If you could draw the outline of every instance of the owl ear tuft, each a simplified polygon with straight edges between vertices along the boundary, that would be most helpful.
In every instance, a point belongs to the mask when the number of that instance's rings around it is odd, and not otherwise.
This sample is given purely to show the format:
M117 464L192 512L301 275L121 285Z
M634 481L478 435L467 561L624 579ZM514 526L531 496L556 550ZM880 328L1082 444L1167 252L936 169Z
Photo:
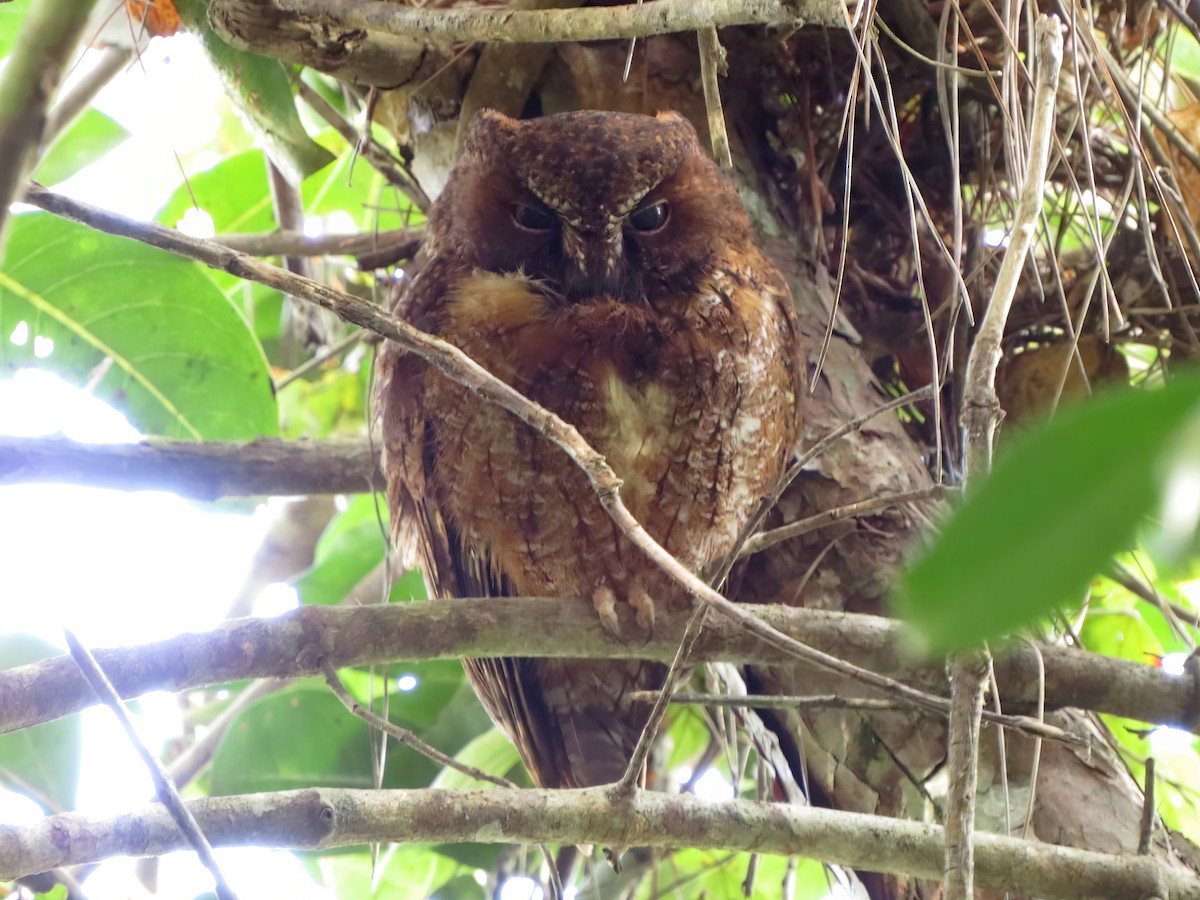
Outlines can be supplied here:
M521 125L520 121L496 110L485 108L479 110L471 120L463 150L483 147L492 148L506 144L508 139L518 131Z

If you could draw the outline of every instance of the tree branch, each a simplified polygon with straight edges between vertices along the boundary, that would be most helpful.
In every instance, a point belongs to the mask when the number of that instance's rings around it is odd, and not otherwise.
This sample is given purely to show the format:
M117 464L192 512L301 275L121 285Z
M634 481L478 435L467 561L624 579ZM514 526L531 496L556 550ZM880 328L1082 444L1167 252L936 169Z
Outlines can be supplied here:
M968 359L961 416L965 435L964 481L969 486L984 477L990 469L996 433L1002 414L994 384L1005 326L1043 205L1049 149L1054 132L1055 108L1063 50L1062 26L1056 17L1041 15L1035 28L1037 81L1034 97L1028 161L1007 248L994 287ZM944 885L946 900L971 900L973 896L975 798L977 787L980 720L989 665L986 649L972 649L954 655L950 661L952 695L947 762L949 785L945 813L946 845Z
M416 9L381 0L273 0L273 5L288 14L335 27L387 33L430 42L509 42L524 43L569 42L638 38L697 30L712 26L775 25L794 30L806 23L841 28L844 21L843 4L829 0L658 0L637 5L561 10L518 11L480 8L446 9ZM231 0L214 0L213 6L219 10Z
M366 439L330 440L309 442L262 439L251 442L197 442L151 439L135 444L85 444L61 438L0 437L0 484L35 483L69 483L124 490L166 490L187 497L209 500L230 496L270 495L275 496L368 492L384 484L377 458Z
M46 131L48 107L58 87L70 57L76 50L94 0L41 0L30 7L0 80L0 254L3 250L5 229L11 202L21 200L26 179L32 170Z
M299 231L279 230L269 232L220 234L213 237L214 242L235 250L257 256L320 256L331 255L356 257L368 253L373 254L399 248L410 248L414 253L424 232L419 229L398 229L373 233L329 234L311 237Z
M180 691L245 679L319 674L322 658L338 668L394 661L501 656L672 660L686 623L679 618L657 623L653 636L642 639L629 608L618 607L623 635L639 635L638 641L622 642L609 634L589 607L552 598L488 598L347 608L309 606L272 619L235 619L210 632L183 635L140 646L94 651L98 660L123 698L158 690ZM1160 724L1196 729L1197 688L1190 677L1169 674L1158 668L1052 645L1038 645L1045 664L1046 703L1049 708L1078 707ZM946 694L948 687L943 666L908 662L900 625L879 617L805 608L746 605L746 611L773 627L816 648L923 689ZM76 712L97 701L70 658L62 656L0 672L0 733L7 733ZM736 623L711 616L693 651L694 660L776 664L792 661L786 652L754 637ZM996 657L996 676L1009 711L1034 710L1039 696L1040 672L1036 650L1018 643ZM888 691L864 691L863 696L895 698ZM1032 727L1036 721L1009 717ZM1055 731L1044 725L1046 737Z
M491 791L425 790L350 790L325 788L194 800L188 804L213 844L320 849L361 845L374 842L587 843L611 846L688 847L802 855L852 868L936 878L941 870L943 833L940 827L899 819L748 800L713 802L692 797L640 791L614 802L606 789ZM980 884L1021 894L1066 900L1103 896L1112 900L1140 900L1153 896L1200 900L1200 879L1144 856L1117 856L982 833L976 835ZM0 829L0 879L122 855L160 855L186 846L163 806L151 805L111 818L73 814L51 816L31 824Z

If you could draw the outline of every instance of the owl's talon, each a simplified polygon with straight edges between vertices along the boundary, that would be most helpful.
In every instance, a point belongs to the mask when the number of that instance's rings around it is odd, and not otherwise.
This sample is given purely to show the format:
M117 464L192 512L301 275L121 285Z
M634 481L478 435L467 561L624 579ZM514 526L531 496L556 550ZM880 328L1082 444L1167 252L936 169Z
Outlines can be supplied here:
M617 598L612 588L606 585L601 585L593 591L592 600L602 625L607 631L615 636L620 636L620 628L616 608Z
M634 586L629 595L629 603L636 611L636 621L641 628L648 632L652 632L655 624L655 601L643 588Z

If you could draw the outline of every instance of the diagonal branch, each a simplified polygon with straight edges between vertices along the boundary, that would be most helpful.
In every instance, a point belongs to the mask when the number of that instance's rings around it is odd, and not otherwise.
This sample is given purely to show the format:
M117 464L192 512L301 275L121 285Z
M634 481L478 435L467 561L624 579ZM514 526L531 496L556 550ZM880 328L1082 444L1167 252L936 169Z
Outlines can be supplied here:
M329 309L344 320L382 335L437 368L443 375L512 414L558 446L583 471L600 504L623 535L683 589L786 655L868 685L893 692L934 712L946 708L944 699L890 680L790 638L732 602L683 565L650 536L620 499L620 481L602 455L595 451L572 426L501 381L453 345L384 312L368 302L229 249L153 223L142 222L54 193L37 184L29 186L27 202L109 233L132 238L278 290ZM833 439L832 435L811 450L810 455Z
M936 878L941 868L942 828L906 820L749 800L713 802L690 796L640 791L614 802L605 789L492 791L426 790L352 790L324 788L194 800L187 804L216 846L252 844L269 847L327 849L377 842L586 843L610 846L689 847L805 856L858 869ZM1200 900L1200 878L1145 856L1111 855L983 833L976 835L980 884L1025 895L1071 900L1101 896L1117 900L1157 896L1180 900ZM186 847L164 807L152 805L110 818L68 813L0 831L0 879L122 855L158 855Z

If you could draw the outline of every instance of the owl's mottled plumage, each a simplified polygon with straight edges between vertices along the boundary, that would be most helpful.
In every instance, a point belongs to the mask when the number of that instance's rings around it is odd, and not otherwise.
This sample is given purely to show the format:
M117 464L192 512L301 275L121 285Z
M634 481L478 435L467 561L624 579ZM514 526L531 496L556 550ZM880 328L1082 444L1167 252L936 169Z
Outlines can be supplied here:
M697 573L728 551L764 494L775 483L798 438L802 372L792 300L786 282L758 250L736 193L701 148L691 125L681 116L580 112L520 122L486 110L473 121L461 160L430 215L424 261L399 298L395 311L414 325L449 340L503 380L577 427L623 480L621 498L650 534ZM415 537L433 597L538 595L594 605L609 623L614 602L633 603L643 628L686 607L684 594L617 531L576 465L538 433L392 344L380 351L378 389L390 502L398 533ZM629 692L660 687L666 667L633 661L495 659L464 662L489 715L512 737L535 783L551 787L591 786L619 779L650 709L629 700Z

